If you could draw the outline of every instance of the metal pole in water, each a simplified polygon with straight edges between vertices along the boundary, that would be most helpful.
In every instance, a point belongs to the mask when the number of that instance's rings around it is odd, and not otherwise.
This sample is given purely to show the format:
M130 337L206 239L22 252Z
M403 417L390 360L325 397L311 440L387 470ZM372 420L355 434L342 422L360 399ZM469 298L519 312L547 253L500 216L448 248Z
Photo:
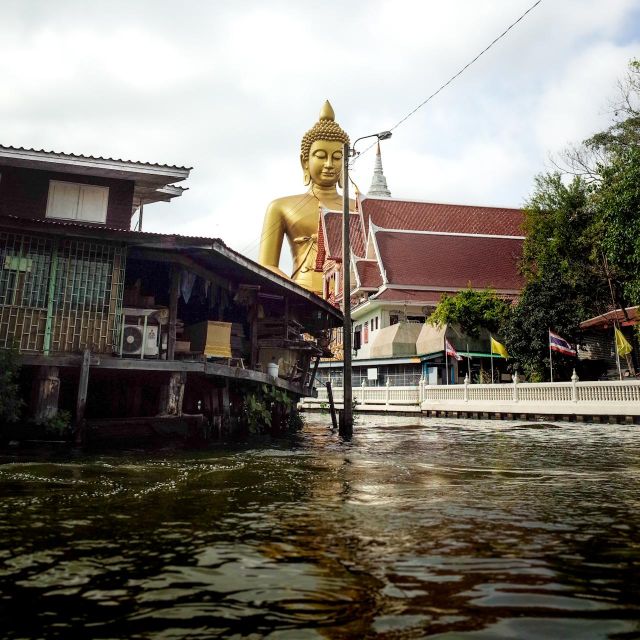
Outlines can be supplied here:
M334 430L338 428L338 424L337 421L334 401L331 381L329 380L326 382L326 386L329 403L331 417L333 428Z
M345 143L343 149L343 223L342 246L343 314L343 406L340 424L340 435L345 438L351 438L353 430L352 379L352 341L351 330L352 332L350 301L350 231L349 182L348 169L350 153L349 143Z

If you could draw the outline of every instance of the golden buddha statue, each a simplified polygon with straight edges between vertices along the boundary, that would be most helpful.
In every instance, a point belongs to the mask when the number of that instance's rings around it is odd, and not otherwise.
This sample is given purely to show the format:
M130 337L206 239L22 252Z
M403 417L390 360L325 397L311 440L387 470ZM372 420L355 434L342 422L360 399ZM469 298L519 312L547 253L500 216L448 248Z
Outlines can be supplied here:
M349 142L349 137L335 121L335 113L327 100L321 110L319 120L304 136L301 143L300 160L304 175L304 184L310 186L306 193L278 198L270 203L265 214L260 246L259 263L282 276L288 277L279 267L280 257L284 235L288 239L293 261L292 281L322 296L322 271L316 266L319 217L321 207L333 210L343 210L342 195L337 193L336 184L342 186L341 180L344 144ZM350 208L354 209L354 202L350 200Z

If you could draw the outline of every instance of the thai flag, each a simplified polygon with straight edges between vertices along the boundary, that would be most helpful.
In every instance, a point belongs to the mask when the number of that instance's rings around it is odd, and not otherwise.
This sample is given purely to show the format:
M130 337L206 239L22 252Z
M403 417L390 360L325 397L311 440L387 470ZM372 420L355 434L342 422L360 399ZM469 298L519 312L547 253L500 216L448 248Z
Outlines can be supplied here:
M449 339L445 339L445 344L446 354L449 356L453 357L458 361L462 360L462 356L459 355L455 349L448 340Z
M549 330L549 346L551 350L559 352L565 354L565 355L576 356L577 354L576 350L572 348L570 344L563 338L559 335Z

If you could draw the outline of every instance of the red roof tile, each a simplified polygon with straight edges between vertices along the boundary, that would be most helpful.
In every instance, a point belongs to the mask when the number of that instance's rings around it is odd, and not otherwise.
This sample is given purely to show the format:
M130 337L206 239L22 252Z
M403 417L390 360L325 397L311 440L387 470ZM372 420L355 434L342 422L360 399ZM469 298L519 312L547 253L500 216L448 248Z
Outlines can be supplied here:
M444 292L419 291L413 290L387 288L379 294L375 296L375 300L405 302L415 304L434 306L438 304ZM448 292L452 294L455 292Z
M325 248L327 257L333 259L341 259L342 255L342 213L335 211L325 211L323 215L326 234L324 238ZM360 215L353 212L350 215L350 238L352 250L356 256L364 257L365 249L364 238Z
M377 231L376 235L382 266L386 273L387 282L393 285L428 286L459 289L470 285L475 288L491 287L497 290L520 290L524 283L518 272L518 261L521 256L523 240L474 236L460 236L424 233L406 233L390 231Z
M361 203L364 219L383 229L398 229L426 231L438 231L450 233L466 233L500 235L523 236L522 224L524 219L521 209L472 206L396 200L384 198L364 198Z
M360 286L364 288L379 288L382 284L382 278L377 261L375 260L356 260L355 264L360 282Z

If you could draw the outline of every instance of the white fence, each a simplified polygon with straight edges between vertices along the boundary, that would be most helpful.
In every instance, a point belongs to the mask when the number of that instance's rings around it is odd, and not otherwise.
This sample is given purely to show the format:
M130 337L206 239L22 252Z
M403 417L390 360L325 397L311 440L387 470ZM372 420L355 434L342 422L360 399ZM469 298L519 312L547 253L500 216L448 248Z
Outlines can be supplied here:
M378 406L384 410L392 411L399 406L420 408L424 411L435 410L552 414L585 414L640 415L640 380L581 382L575 374L570 382L538 383L523 383L516 380L508 384L490 384L426 385L422 379L417 386L393 386L389 384L382 387L369 387L364 385L353 389L353 397L361 408ZM304 405L310 407L327 404L328 400L326 387L318 387L318 398L304 398ZM343 404L342 388L333 388L335 404Z
M399 386L388 385L381 387L367 386L353 387L353 399L360 405L392 405L417 406L421 403L420 394L420 386ZM317 388L318 398L305 398L304 403L309 405L318 404L324 404L328 402L328 397L326 387ZM338 404L342 404L343 400L343 388L333 388L334 403Z

